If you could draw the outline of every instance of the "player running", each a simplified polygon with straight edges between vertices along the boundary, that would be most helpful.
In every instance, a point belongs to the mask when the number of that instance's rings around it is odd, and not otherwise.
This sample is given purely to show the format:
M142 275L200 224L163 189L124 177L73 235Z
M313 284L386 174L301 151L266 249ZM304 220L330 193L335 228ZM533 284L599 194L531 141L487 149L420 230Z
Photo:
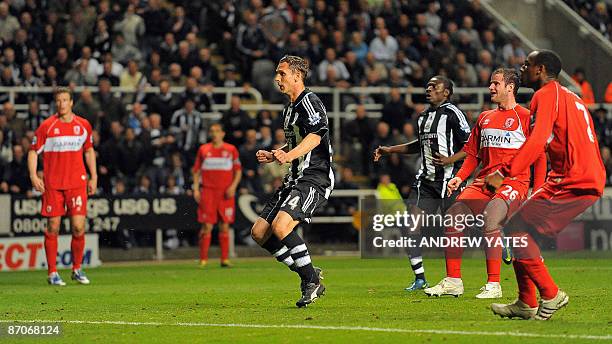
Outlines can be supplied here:
M293 229L302 221L310 223L313 212L325 204L334 187L334 174L332 168L332 151L329 138L328 121L325 108L317 95L305 88L304 81L309 69L308 63L302 57L292 56L284 56L277 66L275 80L281 92L289 97L290 103L285 106L281 117L287 143L284 149L269 151L261 150L256 153L259 163L270 163L276 161L281 164L291 163L290 172L285 178L283 184L264 208L251 230L252 237L260 246L267 250L280 262L285 264L301 278L301 298L295 303L299 307L305 307L324 294L325 288L321 283L321 271L313 266L306 244Z
M417 135L418 139L408 143L392 146L382 146L377 148L374 153L374 162L378 161L382 156L394 153L405 154L421 154L421 166L414 185L408 197L411 204L410 211L414 214L433 214L439 210L443 212L452 204L452 200L457 196L456 192L448 197L446 185L449 181L461 167L461 161L467 154L461 150L467 141L470 133L470 129L465 114L450 101L453 91L453 82L444 76L434 76L429 81L426 87L426 97L432 106L419 115L417 122ZM411 292L428 287L424 270L421 247L417 246L408 248L411 266L415 276L414 282L404 290ZM420 230L418 221L408 234L417 242L421 242Z
M221 267L232 267L229 258L229 227L235 220L235 198L236 190L242 176L241 165L237 148L233 145L223 141L225 133L221 124L215 123L209 127L209 136L213 141L202 145L198 150L193 168L193 183L192 187L194 199L198 202L198 220L202 225L199 235L200 261L200 266L205 267L208 261L208 252L211 240L211 233L214 225L219 222L218 238L221 251Z
M515 245L511 248L515 257L513 263L519 289L518 299L510 304L491 304L493 313L505 317L517 317L528 319L548 320L557 310L567 305L569 298L554 282L543 261L540 250L534 238L541 235L554 236L564 229L574 218L596 202L602 195L605 183L605 170L601 157L597 139L593 131L593 123L585 104L578 96L559 84L557 79L562 67L558 54L548 50L536 50L529 54L521 69L522 84L535 90L530 107L535 124L530 137L515 156L503 166L486 177L486 183L498 190L506 179L519 177L537 158L543 149L547 150L551 164L551 170L545 183L533 193L503 228L504 235L525 241L527 245ZM540 293L541 300L538 305L536 290Z
M35 134L28 156L28 168L32 184L36 190L42 193L42 204L41 215L48 218L46 230L44 234L44 243L48 269L48 283L52 285L64 286L65 283L57 272L56 264L58 247L58 236L62 216L69 215L72 232L71 251L73 260L72 279L81 284L90 284L89 280L81 268L85 243L85 227L87 204L87 196L95 193L97 186L96 156L93 146L91 125L87 120L72 113L73 100L70 89L62 87L55 89L54 97L58 112L41 123ZM37 176L38 155L43 153L43 180ZM90 175L89 182L83 161L83 153Z
M468 154L463 165L454 178L450 180L447 187L449 194L455 191L474 171L480 164L481 168L474 182L462 191L448 211L456 219L458 215L477 214L484 213L484 225L483 232L488 280L476 298L502 298L502 291L500 283L501 255L502 251L500 229L507 216L513 213L526 198L529 189L530 175L529 167L513 179L505 179L500 189L496 192L489 191L484 186L484 177L514 157L529 135L530 112L516 103L515 99L519 86L519 76L515 69L501 68L493 71L489 88L492 102L498 105L497 109L481 113L467 143L462 149ZM430 296L452 295L458 296L463 294L464 290L461 274L461 266L463 247L445 247L446 267L447 276L438 284L423 291ZM535 189L544 182L546 171L546 157L543 150L535 167ZM445 228L445 234L449 237L463 237L464 224L458 224L453 227Z

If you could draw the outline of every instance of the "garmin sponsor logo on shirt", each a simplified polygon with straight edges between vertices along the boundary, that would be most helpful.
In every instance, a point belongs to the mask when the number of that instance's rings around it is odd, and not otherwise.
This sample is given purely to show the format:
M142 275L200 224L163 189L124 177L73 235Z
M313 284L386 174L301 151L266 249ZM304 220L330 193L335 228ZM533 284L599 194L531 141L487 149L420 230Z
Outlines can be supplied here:
M512 149L516 149L520 148L526 139L523 133L519 130L512 131L497 129L491 129L487 128L482 131L481 135L480 146L483 147L501 148Z
M201 166L202 170L213 171L227 171L232 170L233 166L233 162L231 157L208 157L203 161Z
M501 146L504 144L511 144L511 138L508 132L507 134L503 136L497 135L483 135L481 139L481 146Z
M78 151L81 149L87 138L87 132L85 132L79 136L65 136L51 137L46 139L44 146L44 152L65 152Z

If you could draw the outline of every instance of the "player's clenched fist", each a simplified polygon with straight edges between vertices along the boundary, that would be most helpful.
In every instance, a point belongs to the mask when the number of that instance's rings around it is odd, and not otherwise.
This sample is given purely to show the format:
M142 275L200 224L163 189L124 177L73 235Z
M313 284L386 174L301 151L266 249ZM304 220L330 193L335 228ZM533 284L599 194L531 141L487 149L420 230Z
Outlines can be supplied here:
M387 146L379 146L374 152L374 162L377 162L383 155L387 155L390 154L390 148Z
M256 156L259 163L269 163L274 161L274 156L271 152L264 150L259 150L256 152Z
M454 177L448 182L447 187L447 195L449 196L456 190L457 190L463 181L460 177Z
M272 151L274 157L279 163L280 164L288 163L291 162L291 158L290 158L288 153L281 149L277 149Z

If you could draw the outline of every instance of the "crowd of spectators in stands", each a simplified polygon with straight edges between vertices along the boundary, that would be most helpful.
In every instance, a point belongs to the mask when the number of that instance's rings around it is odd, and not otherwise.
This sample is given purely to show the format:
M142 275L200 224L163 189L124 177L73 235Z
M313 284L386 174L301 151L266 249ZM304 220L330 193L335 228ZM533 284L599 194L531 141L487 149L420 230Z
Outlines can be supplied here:
M579 14L583 19L589 23L600 33L607 39L612 41L612 22L610 19L612 15L612 8L609 6L610 2L607 3L603 0L564 0L564 2Z
M357 103L356 118L342 123L343 156L339 160L339 187L357 185L356 176L366 176L364 183L374 187L381 174L389 174L402 193L407 194L418 165L418 157L392 157L381 164L372 165L370 153L375 146L411 141L415 138L414 119L426 107L418 96L406 99L399 90L424 87L430 77L437 74L448 75L459 87L488 86L491 72L499 66L519 67L527 56L518 39L506 36L483 11L478 0L434 1L384 0L375 5L366 0L251 0L165 1L21 0L0 3L0 86L98 86L99 92L87 90L75 95L74 111L91 122L98 159L100 193L177 194L189 193L192 166L197 146L205 142L209 122L200 115L210 111L213 104L225 101L213 96L214 87L273 86L271 79L276 61L287 53L307 57L312 67L307 84L336 87L389 85L394 88L388 97L366 95L345 101ZM241 108L241 97L233 96L221 120L226 132L226 140L239 148L244 174L241 191L263 196L279 185L284 169L274 164L260 166L253 156L257 149L269 149L283 145L284 135L275 112L248 113ZM17 110L7 94L0 92L0 193L32 194L25 161L34 130L54 109L50 94L20 93L14 103L28 105L24 110ZM597 110L594 114L598 134L603 138L610 166L609 150L612 126ZM363 104L383 103L382 121L371 121ZM110 91L114 85L135 90L120 95ZM147 94L140 92L147 85L159 87L159 93ZM267 72L266 86L258 85L262 70ZM182 93L169 92L173 86L186 87ZM263 93L270 100L278 93Z

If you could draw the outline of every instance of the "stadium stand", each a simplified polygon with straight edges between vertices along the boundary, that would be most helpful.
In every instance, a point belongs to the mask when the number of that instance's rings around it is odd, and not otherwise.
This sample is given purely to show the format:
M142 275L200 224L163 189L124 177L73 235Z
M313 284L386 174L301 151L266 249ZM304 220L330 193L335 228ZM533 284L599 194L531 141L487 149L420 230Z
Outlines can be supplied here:
M284 139L277 120L283 99L272 82L276 62L285 54L305 55L312 65L307 85L322 87L322 98L327 108L343 113L341 122L333 123L336 160L342 172L336 174L345 186L375 186L381 174L389 174L403 194L408 193L418 162L414 157L396 157L373 167L369 153L378 145L409 141L414 135L414 119L425 107L422 89L429 78L437 74L448 75L460 87L487 87L491 72L499 66L519 67L526 55L517 38L508 36L481 8L479 1L445 1L271 0L149 1L27 0L0 3L0 53L0 193L34 194L24 169L24 156L36 126L54 110L50 89L44 88L66 84L75 90L75 112L90 121L95 131L95 146L99 156L100 193L190 194L190 169L197 146L206 141L206 130L211 121L221 120L227 131L226 139L239 147L246 169L240 192L265 196L283 175L272 166L259 167L251 161L251 153L260 147L277 147ZM611 28L609 11L604 2L566 1L609 39ZM606 164L612 172L612 125L608 108L597 108L592 111ZM457 92L459 103L465 103L470 121L488 106L486 88L469 93ZM331 204L340 214L354 208L354 203ZM399 175L398 166L408 173ZM194 123L187 128L179 123Z

